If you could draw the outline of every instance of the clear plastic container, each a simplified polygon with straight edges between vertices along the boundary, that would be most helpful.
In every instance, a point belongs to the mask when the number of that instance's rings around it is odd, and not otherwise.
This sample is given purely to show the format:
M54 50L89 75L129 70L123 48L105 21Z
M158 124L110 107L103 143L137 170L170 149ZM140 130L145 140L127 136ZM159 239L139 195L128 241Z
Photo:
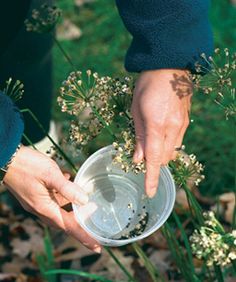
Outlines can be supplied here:
M113 164L113 157L115 153L114 147L110 145L99 150L89 157L82 166L76 176L75 181L89 196L89 206L92 203L96 205L96 210L88 216L83 211L87 207L73 204L73 208L77 221L86 231L90 236L97 240L100 244L108 246L121 246L145 238L162 226L169 216L173 208L176 194L174 181L168 167L161 167L158 189L158 191L154 198L150 199L145 195L144 188L144 174L125 173L118 165Z

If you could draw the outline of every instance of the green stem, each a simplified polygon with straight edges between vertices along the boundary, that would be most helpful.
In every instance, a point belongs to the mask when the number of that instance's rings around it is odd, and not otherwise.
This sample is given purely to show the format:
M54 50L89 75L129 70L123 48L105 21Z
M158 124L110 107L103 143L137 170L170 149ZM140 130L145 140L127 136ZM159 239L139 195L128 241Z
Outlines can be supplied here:
M30 146L32 146L36 151L37 149L30 139L28 138L26 134L23 133L23 138L27 141Z
M125 267L114 254L109 247L104 247L105 249L108 253L113 259L120 268L128 278L130 282L131 281L136 282L136 281L133 277Z
M44 245L44 249L46 254L48 267L50 268L55 267L55 262L53 250L53 246L50 234L49 235L49 231L47 227L45 228Z
M235 229L236 227L236 204L235 204L233 213L232 228L233 229ZM235 203L236 201L236 191L234 191ZM236 184L235 182L235 186L236 188ZM236 177L235 180L236 182Z
M154 282L159 282L164 281L160 274L159 274L157 270L153 265L150 260L146 255L141 248L137 243L133 243L132 246L139 257L143 263L153 281Z
M175 211L172 213L174 218L181 233L182 238L184 242L184 244L186 248L189 262L192 273L195 274L195 270L193 262L193 258L191 248L185 231L180 221L178 216Z
M61 51L63 55L74 70L74 71L78 71L77 70L74 64L71 59L62 46L55 36L54 34L53 36L54 42L55 42L59 49Z
M82 277L88 278L95 281L108 282L115 282L110 280L109 280L104 277L94 274L92 274L85 272L77 270L63 269L54 269L52 270L46 271L45 270L44 275L47 276L58 274L63 274L76 275Z
M220 282L224 282L224 279L223 274L221 270L221 267L218 265L214 264L214 268L216 275L217 281Z
M184 183L183 186L182 186L186 194L189 199L191 206L193 209L195 213L195 215L197 219L199 224L202 225L204 224L204 219L202 213L202 209L198 202L197 201L195 197L190 190L188 186Z
M236 275L236 261L233 260L232 263L234 274L233 276L235 277Z
M55 141L51 138L40 122L30 109L22 109L21 112L24 113L29 113L30 115L42 131L49 139L61 155L68 163L71 167L74 173L77 173L78 169L76 167L70 159Z
M178 268L185 280L186 281L200 282L198 278L195 274L196 273L192 273L189 267L188 261L185 254L182 250L182 248L177 240L173 231L168 222L167 221L162 229L162 232L167 241L170 250L173 257Z

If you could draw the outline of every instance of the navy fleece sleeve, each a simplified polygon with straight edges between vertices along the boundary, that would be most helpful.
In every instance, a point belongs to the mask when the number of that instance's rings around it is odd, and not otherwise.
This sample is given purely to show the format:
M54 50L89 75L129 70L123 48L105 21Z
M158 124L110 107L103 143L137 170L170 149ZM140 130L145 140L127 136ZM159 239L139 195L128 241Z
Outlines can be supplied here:
M0 167L3 167L8 161L14 153L17 147L21 141L22 133L23 133L24 125L21 115L19 111L8 96L0 92Z
M200 58L200 54L204 53L208 56L212 53L213 45L213 41L211 29L208 17L208 13L210 2L209 0L120 0L116 0L119 12L128 31L132 34L133 38L131 45L127 53L125 65L128 71L138 72L146 70L169 68L180 69L187 69L194 72L196 61L203 63Z

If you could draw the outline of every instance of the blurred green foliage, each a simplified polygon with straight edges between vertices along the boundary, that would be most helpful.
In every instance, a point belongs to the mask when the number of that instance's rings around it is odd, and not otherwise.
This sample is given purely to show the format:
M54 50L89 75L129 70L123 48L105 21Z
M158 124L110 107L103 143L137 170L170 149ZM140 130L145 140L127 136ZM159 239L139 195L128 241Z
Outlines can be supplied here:
M115 6L115 1L99 0L86 4L79 8L75 6L73 0L58 0L58 5L63 11L64 18L68 18L82 30L82 37L77 40L71 41L61 41L63 47L67 50L78 69L85 70L90 69L104 75L118 76L125 73L123 65L125 53L130 43L131 37L125 29ZM200 93L196 93L193 98L192 115L191 117L194 121L189 128L184 141L188 153L195 153L198 157L200 161L204 163L206 167L205 171L206 179L201 186L203 193L213 195L234 189L235 185L235 138L236 136L235 121L226 121L224 113L218 105L214 103L211 98ZM213 0L210 14L214 35L215 47L223 48L228 47L232 52L236 50L236 9L229 0ZM61 83L67 76L71 69L56 47L54 49L54 67L55 89L58 89ZM59 120L65 120L67 116L61 113L55 102L54 113L55 118ZM236 84L236 75L234 75L234 84Z

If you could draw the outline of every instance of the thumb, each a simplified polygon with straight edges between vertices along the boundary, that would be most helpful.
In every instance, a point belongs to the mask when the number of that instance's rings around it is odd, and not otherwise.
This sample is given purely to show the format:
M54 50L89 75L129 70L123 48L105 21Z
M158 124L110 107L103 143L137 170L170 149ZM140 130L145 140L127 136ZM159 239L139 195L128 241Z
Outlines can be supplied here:
M58 169L53 171L54 172L50 174L46 182L47 189L48 188L54 189L58 192L70 202L80 205L82 204L86 204L88 201L88 196L85 192L85 191L81 189L78 185L72 182L65 178L65 177L62 173L59 168Z

